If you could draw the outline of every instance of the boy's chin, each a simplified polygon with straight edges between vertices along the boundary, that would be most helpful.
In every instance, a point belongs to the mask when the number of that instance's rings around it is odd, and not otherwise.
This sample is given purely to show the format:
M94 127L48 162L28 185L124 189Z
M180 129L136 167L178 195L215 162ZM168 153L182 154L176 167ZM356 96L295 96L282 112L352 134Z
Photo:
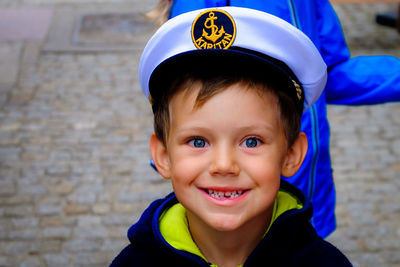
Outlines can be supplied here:
M240 225L236 226L237 225L217 225L219 226L215 226L214 229L217 232L224 233L228 233L227 234L239 231L241 229Z
M225 233L240 231L246 231L248 225L249 227L249 222L245 221L241 221L240 216L234 215L218 215L213 218L214 219L208 221L207 224L213 229L218 232Z

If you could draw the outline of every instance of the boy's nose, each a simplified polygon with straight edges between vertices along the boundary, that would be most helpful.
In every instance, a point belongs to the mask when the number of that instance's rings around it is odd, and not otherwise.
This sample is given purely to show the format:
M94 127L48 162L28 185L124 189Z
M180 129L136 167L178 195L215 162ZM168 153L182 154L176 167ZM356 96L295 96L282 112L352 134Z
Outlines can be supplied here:
M209 172L213 176L217 175L226 176L236 176L240 173L239 167L237 163L235 153L232 149L227 146L219 146L214 149L214 151L212 161L210 165Z

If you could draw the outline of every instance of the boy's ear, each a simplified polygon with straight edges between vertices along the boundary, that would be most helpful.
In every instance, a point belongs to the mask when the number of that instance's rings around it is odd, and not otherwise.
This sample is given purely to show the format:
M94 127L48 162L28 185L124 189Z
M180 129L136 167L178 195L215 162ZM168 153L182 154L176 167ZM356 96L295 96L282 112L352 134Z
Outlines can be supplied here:
M308 143L306 135L304 132L300 132L298 137L292 146L289 148L282 167L281 174L285 177L290 177L294 175L299 169L306 155L308 147Z
M162 141L158 139L154 133L153 133L150 140L150 149L151 155L158 172L163 176L163 177L168 179L170 176L170 166L169 159L166 147L165 146Z

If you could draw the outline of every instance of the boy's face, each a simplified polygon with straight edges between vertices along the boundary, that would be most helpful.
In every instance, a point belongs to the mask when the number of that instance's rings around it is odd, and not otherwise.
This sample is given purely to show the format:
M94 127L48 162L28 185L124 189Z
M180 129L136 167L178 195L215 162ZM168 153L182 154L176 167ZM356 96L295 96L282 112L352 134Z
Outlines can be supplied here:
M161 141L152 138L152 149L156 151L154 143L158 144L158 157L151 151L156 160L160 173L165 177L171 178L174 190L178 199L186 208L189 222L192 230L194 225L206 225L218 231L229 231L262 225L266 224L272 213L274 201L280 186L280 176L288 161L288 150L284 133L279 121L279 116L276 97L269 93L261 93L253 89L244 89L241 84L236 84L212 97L200 107L193 108L198 90L184 91L175 95L170 102L170 130L164 147Z

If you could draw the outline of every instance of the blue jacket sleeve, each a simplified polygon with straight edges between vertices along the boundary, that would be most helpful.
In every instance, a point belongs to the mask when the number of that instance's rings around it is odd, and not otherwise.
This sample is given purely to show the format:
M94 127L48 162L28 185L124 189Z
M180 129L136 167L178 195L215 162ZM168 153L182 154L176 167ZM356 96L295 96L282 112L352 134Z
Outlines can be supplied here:
M319 44L321 53L328 67L328 80L326 88L326 93L327 103L332 104L361 105L400 101L400 59L389 56L366 56L350 58L350 54L345 41L340 23L329 1L325 0L316 1L319 5L317 9L318 14Z
M331 104L362 105L400 101L400 59L390 56L360 56L338 64L332 67L329 72L328 81L326 88L326 92L327 102Z

